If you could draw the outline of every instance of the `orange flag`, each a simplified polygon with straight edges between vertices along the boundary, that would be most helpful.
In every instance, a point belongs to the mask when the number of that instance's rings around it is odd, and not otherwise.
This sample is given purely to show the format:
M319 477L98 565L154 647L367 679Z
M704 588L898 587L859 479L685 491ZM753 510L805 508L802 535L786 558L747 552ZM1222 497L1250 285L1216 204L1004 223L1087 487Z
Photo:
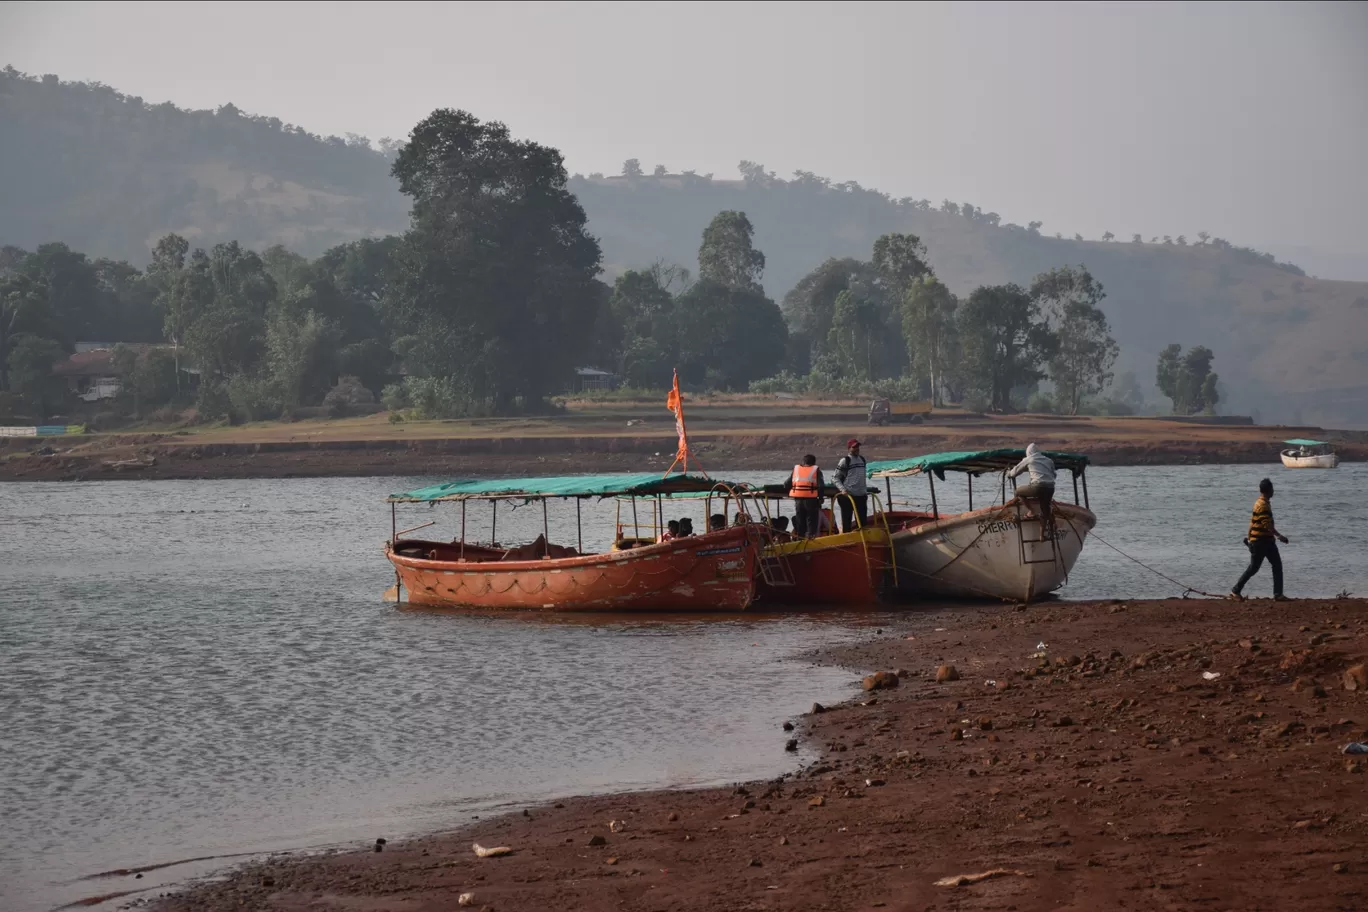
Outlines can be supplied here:
M673 470L676 465L682 464L682 470L688 472L689 452L682 405L682 397L679 387L677 368L674 373L673 386L667 397L667 407L675 414L678 439L677 453L674 461L666 474Z

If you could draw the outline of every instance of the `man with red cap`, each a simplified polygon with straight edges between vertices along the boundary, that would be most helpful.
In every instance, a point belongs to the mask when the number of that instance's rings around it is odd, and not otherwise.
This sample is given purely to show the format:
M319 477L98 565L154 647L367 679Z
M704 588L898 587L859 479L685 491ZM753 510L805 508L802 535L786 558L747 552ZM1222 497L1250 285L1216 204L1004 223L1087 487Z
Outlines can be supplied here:
M834 479L840 492L838 499L841 513L842 527L843 532L850 532L858 528L863 528L867 521L867 462L860 452L860 442L852 437L847 443L848 453L838 461ZM858 516L859 523L858 527L853 524L853 514Z

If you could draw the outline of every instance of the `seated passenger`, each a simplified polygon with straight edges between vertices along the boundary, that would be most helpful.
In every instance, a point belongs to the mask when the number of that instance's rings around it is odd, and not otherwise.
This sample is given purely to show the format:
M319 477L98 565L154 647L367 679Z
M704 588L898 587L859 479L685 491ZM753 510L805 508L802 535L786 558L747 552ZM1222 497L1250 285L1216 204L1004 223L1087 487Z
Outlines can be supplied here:
M667 530L660 536L659 541L664 542L672 541L680 537L680 522L677 520L670 520L667 525Z
M710 518L709 531L722 531L726 529L726 519L725 514L713 514Z
M734 518L733 525L738 527L746 525L748 522L745 512L737 512Z
M686 517L678 520L679 537L681 538L694 536L694 532L691 518Z

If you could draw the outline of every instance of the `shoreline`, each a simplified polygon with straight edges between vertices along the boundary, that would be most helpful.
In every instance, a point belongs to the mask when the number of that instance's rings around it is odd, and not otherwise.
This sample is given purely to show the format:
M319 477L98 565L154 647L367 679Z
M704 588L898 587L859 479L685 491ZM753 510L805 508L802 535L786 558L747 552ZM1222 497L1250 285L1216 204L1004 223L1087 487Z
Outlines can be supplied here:
M651 434L479 435L333 439L314 439L302 428L295 437L252 439L250 434L107 434L70 437L0 439L0 481L89 481L119 479L213 479L552 474L667 469L674 455L675 439L671 432ZM910 454L1023 445L1022 440L1034 440L1044 448L1087 453L1095 465L1262 464L1279 468L1276 446L1268 443L1272 428L1257 436L1244 428L1203 428L1203 435L1152 434L1105 437L1085 428L1052 429L957 428L927 427L894 431L885 428L856 430L871 458L891 458ZM835 459L851 431L777 429L760 432L691 432L693 454L704 467L780 470L807 450ZM1343 462L1368 460L1368 432L1338 432L1348 439L1335 445Z
M1362 905L1368 874L1360 849L1368 821L1344 804L1344 794L1362 786L1367 760L1341 754L1343 743L1367 738L1368 599L1326 599L1279 603L1260 598L1242 603L1195 600L1047 602L1029 607L963 606L916 611L888 620L881 635L803 656L860 673L901 670L896 687L858 694L824 712L773 722L776 740L800 737L823 752L816 761L772 780L726 788L636 792L572 798L393 845L305 857L273 857L150 903L158 910L450 909L468 892L472 909L517 910L922 909L948 902L958 909L1154 908L1181 907L1333 909ZM937 886L938 879L1002 870L1009 873L962 886ZM508 857L476 858L471 843L512 848ZM941 666L955 666L955 680L935 681Z

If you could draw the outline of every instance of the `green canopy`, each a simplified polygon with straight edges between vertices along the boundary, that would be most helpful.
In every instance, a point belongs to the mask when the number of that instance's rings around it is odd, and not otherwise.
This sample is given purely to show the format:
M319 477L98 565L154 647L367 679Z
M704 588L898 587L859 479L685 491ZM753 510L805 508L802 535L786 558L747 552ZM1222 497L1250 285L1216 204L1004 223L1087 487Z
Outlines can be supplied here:
M639 473L498 479L494 480L461 480L391 495L387 501L416 503L452 500L561 497L654 496L711 491L717 485L737 486L734 482L709 479L701 475L678 473L663 477L654 473Z
M1283 441L1285 444L1293 446L1323 446L1330 445L1326 442L1307 439L1296 438Z
M867 471L871 477L893 477L915 475L930 471L943 480L945 470L965 472L975 476L988 472L996 472L1012 468L1026 456L1023 449L1003 448L983 451L959 451L930 454L900 459L868 462ZM1060 469L1067 469L1077 474L1083 471L1089 461L1085 455L1046 451L1042 451Z

